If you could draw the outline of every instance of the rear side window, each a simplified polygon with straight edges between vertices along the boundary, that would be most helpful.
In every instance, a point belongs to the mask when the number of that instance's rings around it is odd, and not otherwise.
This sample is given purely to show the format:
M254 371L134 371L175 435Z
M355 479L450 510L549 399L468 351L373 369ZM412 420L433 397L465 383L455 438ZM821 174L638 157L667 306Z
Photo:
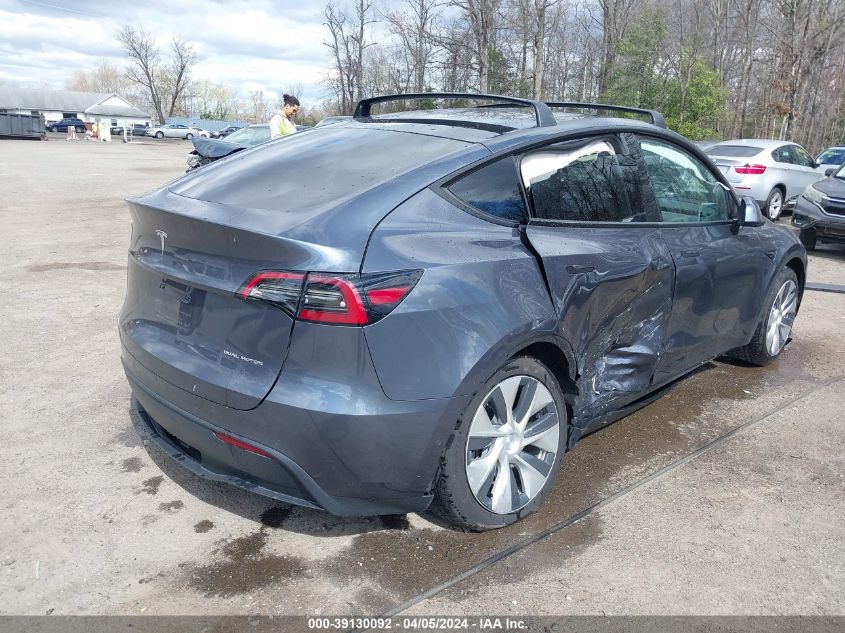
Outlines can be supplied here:
M514 157L506 157L483 167L465 176L447 187L450 192L462 201L486 214L510 221L519 222L527 221L527 212L519 185Z
M654 221L653 214L648 213L642 195L638 162L634 157L625 154L617 137L601 137L560 143L526 155L521 160L520 169L536 218L549 220L587 222L631 222Z
M792 164L794 162L789 146L782 146L772 151L771 155L776 162Z

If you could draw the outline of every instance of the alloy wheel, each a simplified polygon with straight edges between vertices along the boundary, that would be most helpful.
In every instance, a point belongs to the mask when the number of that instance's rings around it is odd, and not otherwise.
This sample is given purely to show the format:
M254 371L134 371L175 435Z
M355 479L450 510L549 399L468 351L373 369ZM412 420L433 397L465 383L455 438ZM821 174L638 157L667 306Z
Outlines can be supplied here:
M769 355L775 357L782 349L789 337L797 310L797 290L795 282L790 279L784 282L774 299L767 322L766 339L766 349Z
M477 501L487 510L497 514L510 514L525 506L540 493L552 473L552 467L559 449L560 421L556 405L550 391L537 379L523 375L509 377L499 383L488 393L475 413L469 430L466 449L466 473L468 484Z
M783 205L783 195L779 189L775 189L771 194L767 208L768 217L773 220L778 218L781 213Z

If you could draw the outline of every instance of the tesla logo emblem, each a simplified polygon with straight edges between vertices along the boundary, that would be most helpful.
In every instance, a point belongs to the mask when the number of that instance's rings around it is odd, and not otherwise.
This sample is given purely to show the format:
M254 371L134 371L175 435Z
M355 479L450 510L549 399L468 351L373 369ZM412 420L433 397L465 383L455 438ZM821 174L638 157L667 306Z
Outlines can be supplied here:
M165 246L165 241L167 237L167 233L160 229L156 229L155 234L160 238L161 242L161 253L163 256L164 252Z

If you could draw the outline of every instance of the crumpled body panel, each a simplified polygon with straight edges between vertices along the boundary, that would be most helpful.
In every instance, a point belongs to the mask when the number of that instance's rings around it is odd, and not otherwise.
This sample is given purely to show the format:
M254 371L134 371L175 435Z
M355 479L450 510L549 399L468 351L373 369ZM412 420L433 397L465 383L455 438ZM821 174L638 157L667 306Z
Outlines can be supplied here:
M575 350L579 371L573 405L574 412L573 427L582 428L591 420L635 400L649 387L658 364L671 315L674 271L670 254L657 229L649 227L603 228L578 228L572 231L572 238L564 237L560 227L528 226L528 238L543 260L554 303L560 317L561 335L571 342Z

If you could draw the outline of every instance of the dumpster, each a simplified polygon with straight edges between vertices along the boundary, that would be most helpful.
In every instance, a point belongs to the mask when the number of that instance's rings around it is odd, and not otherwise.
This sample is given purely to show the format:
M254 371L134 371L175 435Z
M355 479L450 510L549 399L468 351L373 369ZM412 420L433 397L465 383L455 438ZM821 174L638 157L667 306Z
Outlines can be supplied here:
M0 112L0 138L13 138L34 139L38 140L46 138L46 132L44 122L40 115L15 114Z

